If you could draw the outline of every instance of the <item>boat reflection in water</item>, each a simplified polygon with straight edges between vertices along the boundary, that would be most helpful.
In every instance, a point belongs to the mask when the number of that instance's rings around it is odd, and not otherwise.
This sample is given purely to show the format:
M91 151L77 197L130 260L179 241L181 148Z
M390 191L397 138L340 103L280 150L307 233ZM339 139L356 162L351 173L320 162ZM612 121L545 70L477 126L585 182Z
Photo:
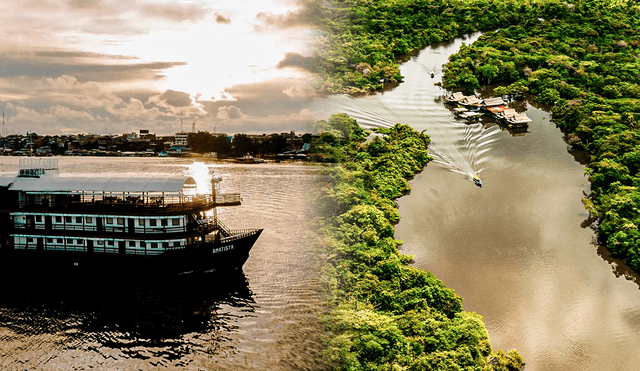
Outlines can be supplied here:
M63 364L101 365L107 369L115 369L120 364L147 366L152 364L158 367L179 367L191 363L205 348L210 356L237 352L235 342L231 340L238 329L236 322L242 317L255 317L256 305L244 273L225 275L224 286L218 283L215 276L209 274L181 276L162 280L134 281L121 279L99 280L91 275L58 276L50 280L38 278L17 280L5 289L0 300L2 322L11 328L11 342L1 334L3 353L17 343L26 343L47 333L51 341L40 343L42 349L31 352L15 354L2 362L3 369L23 369L21 363L36 364L45 369L57 369ZM74 284L60 284L61 279L67 279ZM81 359L74 359L73 354L81 354Z

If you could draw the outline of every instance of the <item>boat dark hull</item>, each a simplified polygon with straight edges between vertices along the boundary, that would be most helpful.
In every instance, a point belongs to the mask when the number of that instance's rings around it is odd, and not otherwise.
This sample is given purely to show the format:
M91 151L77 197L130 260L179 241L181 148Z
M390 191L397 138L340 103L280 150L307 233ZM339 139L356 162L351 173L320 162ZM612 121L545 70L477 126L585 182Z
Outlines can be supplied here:
M263 230L259 229L244 234L235 238L230 238L219 241L211 241L187 248L166 251L159 255L153 256L95 254L76 252L26 250L5 250L0 253L0 263L4 271L22 271L29 274L36 272L47 272L66 273L70 272L85 273L98 276L105 274L112 278L114 275L121 276L149 275L153 276L219 272L241 271L244 264L247 260L251 249Z

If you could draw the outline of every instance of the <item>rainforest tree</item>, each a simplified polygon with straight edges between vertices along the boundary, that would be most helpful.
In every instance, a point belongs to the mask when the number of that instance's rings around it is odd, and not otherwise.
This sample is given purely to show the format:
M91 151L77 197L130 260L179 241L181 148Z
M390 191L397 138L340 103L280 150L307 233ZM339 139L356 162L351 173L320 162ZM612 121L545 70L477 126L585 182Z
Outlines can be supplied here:
M327 322L329 332L324 360L334 369L355 370L520 370L525 363L517 352L492 352L487 332L479 314L462 311L462 299L431 273L409 266L412 257L398 253L399 241L394 239L394 226L400 219L394 200L409 191L408 178L421 171L430 158L427 151L430 138L406 125L397 124L390 128L377 130L377 135L367 142L365 133L354 120L341 113L319 124L330 132L350 133L349 140L334 140L328 145L322 137L313 146L315 152L326 153L340 163L329 169L321 200L324 217L320 234L320 245L326 249L327 262L325 278L332 303Z
M497 82L507 85L499 92L511 94L517 88L532 92L536 101L551 105L554 122L563 129L569 142L574 146L585 148L591 156L586 171L591 183L591 193L584 201L595 223L600 241L617 257L621 258L636 271L640 271L640 178L639 170L640 136L637 124L640 119L640 7L636 2L592 0L565 4L555 17L530 19L525 23L486 33L473 44L463 48L446 63L443 84L446 88L472 90L482 84ZM459 81L461 75L474 75L478 81L471 84Z

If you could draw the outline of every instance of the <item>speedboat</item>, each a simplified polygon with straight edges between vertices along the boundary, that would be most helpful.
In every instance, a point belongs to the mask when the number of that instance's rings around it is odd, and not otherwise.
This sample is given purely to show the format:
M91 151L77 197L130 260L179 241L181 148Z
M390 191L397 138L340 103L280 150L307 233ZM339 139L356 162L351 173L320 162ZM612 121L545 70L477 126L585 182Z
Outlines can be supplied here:
M482 188L482 182L478 176L474 174L472 179L475 184L476 185L481 188Z

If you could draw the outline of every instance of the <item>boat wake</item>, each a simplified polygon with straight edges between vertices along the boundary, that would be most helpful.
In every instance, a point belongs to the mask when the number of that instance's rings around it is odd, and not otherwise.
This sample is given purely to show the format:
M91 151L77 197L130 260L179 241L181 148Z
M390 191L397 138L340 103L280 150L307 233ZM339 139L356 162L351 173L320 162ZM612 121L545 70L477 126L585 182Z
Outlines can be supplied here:
M441 103L425 109L424 104L427 100L423 97L398 101L383 95L376 95L363 98L353 98L345 96L339 96L335 98L340 111L346 113L357 120L360 125L365 128L390 127L397 123L403 123L411 125L414 129L427 131L432 140L428 150L436 162L451 171L462 175L480 187L481 181L477 177L484 169L484 165L488 159L488 153L492 148L491 144L499 138L495 135L500 132L499 126L484 127L481 123L469 123L452 119L450 111L445 109L439 110Z
M455 142L448 141L442 142L438 142L432 141L429 147L429 153L434 158L434 162L442 165L450 171L463 175L465 178L479 186L482 184L478 176L484 169L483 165L488 159L487 153L492 149L491 144L497 140L496 134L500 132L499 126L494 126L486 128L481 124L465 124L453 123L454 126L459 126L463 133L462 138Z

